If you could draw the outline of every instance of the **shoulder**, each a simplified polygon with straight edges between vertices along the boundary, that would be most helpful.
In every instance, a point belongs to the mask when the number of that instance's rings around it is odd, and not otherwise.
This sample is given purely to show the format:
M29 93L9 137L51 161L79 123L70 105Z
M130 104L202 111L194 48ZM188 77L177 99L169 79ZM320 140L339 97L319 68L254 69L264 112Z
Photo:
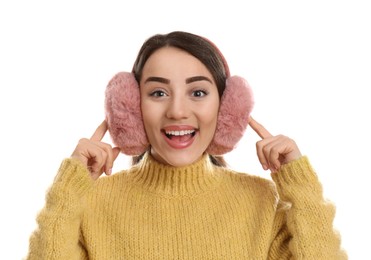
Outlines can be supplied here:
M90 191L87 198L94 206L103 205L109 203L116 198L120 198L129 192L132 187L130 180L129 175L130 177L130 170L122 170L109 175L110 176L103 175L94 182L93 187Z
M277 193L275 184L272 180L248 173L240 172L231 169L225 168L221 168L220 171L222 171L225 180L236 189L246 192L250 193L254 193L258 195L264 195L263 197L269 196L276 197Z
M260 211L273 212L279 208L281 208L279 195L277 190L276 185L271 179L265 178L255 175L243 172L240 172L229 169L220 169L223 173L224 184L232 195L234 199L239 201L240 205L246 207L247 210L252 210L253 208Z
M96 186L103 186L108 185L111 183L115 183L128 181L130 176L133 171L133 168L128 168L130 169L126 169L115 172L108 176L107 175L103 175L98 179L96 181Z

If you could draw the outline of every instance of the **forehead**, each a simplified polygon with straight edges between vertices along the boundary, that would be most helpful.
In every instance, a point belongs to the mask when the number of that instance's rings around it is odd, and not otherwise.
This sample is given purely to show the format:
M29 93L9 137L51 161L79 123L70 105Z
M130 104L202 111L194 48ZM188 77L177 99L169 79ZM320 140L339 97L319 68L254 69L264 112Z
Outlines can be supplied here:
M154 52L148 59L145 64L143 68L143 74L150 73L169 72L173 72L182 71L185 73L196 73L206 74L210 75L210 73L205 65L199 60L195 57L189 53L181 49L174 47L162 47Z
M164 60L171 60L175 61L179 59L191 59L197 60L197 58L191 55L191 54L184 50L176 47L169 46L165 46L158 49L151 54L146 62L146 64L150 62L156 61L157 62Z

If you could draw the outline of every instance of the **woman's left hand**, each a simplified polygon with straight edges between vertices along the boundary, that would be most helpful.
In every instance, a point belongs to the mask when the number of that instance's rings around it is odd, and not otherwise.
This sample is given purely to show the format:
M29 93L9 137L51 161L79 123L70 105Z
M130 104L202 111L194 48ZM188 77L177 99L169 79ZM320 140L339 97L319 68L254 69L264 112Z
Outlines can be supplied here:
M263 139L256 143L257 153L260 162L264 170L270 169L273 173L279 170L282 165L288 163L301 157L302 156L300 151L294 140L290 139L290 138L283 135L279 135L275 136L271 135L263 126L252 118L250 118L249 126Z

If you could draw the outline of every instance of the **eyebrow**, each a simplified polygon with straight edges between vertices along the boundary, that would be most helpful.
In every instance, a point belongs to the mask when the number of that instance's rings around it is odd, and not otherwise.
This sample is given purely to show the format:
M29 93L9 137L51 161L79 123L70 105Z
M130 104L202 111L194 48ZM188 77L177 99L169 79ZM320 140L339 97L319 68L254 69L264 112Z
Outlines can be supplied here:
M145 81L145 83L150 82L158 82L166 84L169 84L170 82L170 80L165 78L152 76L153 77L148 77ZM187 84L198 81L202 81L204 80L209 82L212 83L211 79L207 78L209 77L201 76L195 76L193 77L187 78L186 81Z
M159 77L148 77L145 81L145 83L150 82L158 82L166 84L169 84L170 82L171 81L165 78Z
M204 80L209 82L212 83L211 79L207 78L209 77L201 76L195 76L193 77L187 78L186 81L187 84L198 81L202 81Z

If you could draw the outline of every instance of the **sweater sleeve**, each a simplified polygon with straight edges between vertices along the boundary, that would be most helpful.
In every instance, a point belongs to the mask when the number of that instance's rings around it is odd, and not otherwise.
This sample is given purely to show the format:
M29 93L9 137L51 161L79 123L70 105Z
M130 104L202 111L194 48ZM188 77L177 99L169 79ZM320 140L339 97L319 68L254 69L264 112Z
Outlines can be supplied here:
M84 206L84 196L93 185L93 181L90 177L87 168L77 160L73 159L65 159L62 163L52 185L46 195L46 203L44 207L38 215L37 220L38 227L32 234L30 238L29 249L27 260L38 259L46 259L50 260L55 259L87 259L85 250L80 239L80 224Z
M276 234L271 246L270 259L320 259L333 260L347 259L347 255L341 248L340 236L333 227L333 222L335 214L335 208L333 204L323 198L322 186L307 157L303 156L297 160L282 166L278 172L272 174L272 178L276 184L281 206L278 206L275 227L276 225Z

